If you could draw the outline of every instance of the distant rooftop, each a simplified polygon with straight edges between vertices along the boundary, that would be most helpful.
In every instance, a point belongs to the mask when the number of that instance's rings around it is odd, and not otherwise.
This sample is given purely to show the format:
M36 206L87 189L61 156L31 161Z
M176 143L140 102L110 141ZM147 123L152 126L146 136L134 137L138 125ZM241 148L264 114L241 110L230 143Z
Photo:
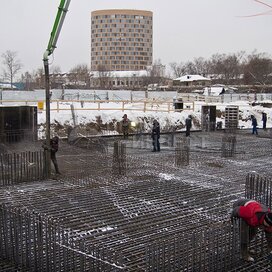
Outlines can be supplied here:
M14 83L13 85L12 83L12 87L10 83L0 82L0 89L17 89L17 88Z
M199 75L185 75L183 76L182 76L178 78L174 79L174 80L182 82L186 82L199 81L210 81L210 79Z

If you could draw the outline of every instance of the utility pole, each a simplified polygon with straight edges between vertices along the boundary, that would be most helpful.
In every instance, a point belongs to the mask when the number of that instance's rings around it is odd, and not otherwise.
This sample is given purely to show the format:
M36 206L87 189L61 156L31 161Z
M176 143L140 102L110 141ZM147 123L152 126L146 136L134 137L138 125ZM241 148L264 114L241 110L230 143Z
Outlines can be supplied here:
M44 67L45 77L45 88L46 110L46 141L45 164L46 176L50 179L51 171L51 159L50 136L50 84L49 67L49 63L48 59L50 55L54 52L61 29L71 0L61 0L52 30L47 48L43 56Z

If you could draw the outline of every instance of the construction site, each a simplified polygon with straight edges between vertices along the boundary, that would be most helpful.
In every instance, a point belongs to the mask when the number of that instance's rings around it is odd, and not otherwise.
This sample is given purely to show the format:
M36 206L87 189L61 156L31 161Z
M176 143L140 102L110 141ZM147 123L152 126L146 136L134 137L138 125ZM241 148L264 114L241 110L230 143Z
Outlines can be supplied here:
M0 271L243 271L252 272L271 271L272 261L271 256L267 251L267 247L263 232L259 232L251 246L256 249L255 262L246 262L241 259L240 250L239 220L231 224L230 217L233 202L242 197L253 198L271 207L271 163L272 145L271 130L259 131L259 136L252 135L250 130L221 131L200 131L191 133L190 138L181 133L169 133L161 135L161 152L152 152L152 141L149 135L141 134L131 135L124 141L121 136L107 137L78 137L73 141L61 140L57 157L61 175L55 175L53 168L50 179L43 176L43 152L39 141L8 144L9 151L1 153L0 192Z
M234 103L232 92L226 97L224 87L217 96L211 97L190 95L174 96L165 92L150 97L145 89L141 95L136 93L136 89L145 78L137 78L137 72L152 66L164 70L164 64L153 62L153 12L130 10L106 14L99 12L91 20L91 69L99 72L99 88L104 89L111 71L133 71L133 76L109 81L109 88L118 87L119 95L125 95L124 88L134 89L123 98L111 92L103 92L99 98L97 91L65 91L66 81L61 83L61 90L51 92L54 72L49 70L60 33L71 1L61 0L46 49L42 57L44 70L41 74L41 92L28 92L16 102L23 94L14 92L12 85L15 67L19 71L22 65L16 61L16 52L7 51L5 60L10 72L10 83L11 93L1 91L0 120L0 271L7 272L87 272L165 272L263 272L272 271L272 254L269 249L264 231L259 231L250 244L250 249L254 250L254 261L248 262L241 258L241 219L230 220L233 202L241 198L254 199L271 208L272 204L271 192L272 130L263 127L256 136L244 126L255 118L255 130L257 134L257 117L272 107L271 100L258 104L256 91L252 100L247 90L247 102L238 94L240 102L224 106L224 96ZM22 7L16 10L31 10L31 16L24 16L23 21L16 21L16 28L7 32L19 34L18 27L28 17L32 20L27 27L27 43L30 50L29 58L42 43L38 38L47 22L35 19L36 9ZM124 137L117 129L118 121L125 112L134 114L139 126ZM73 30L70 24L69 33L65 40L70 47L68 53L63 52L65 59L79 56L80 49L78 45L84 44L82 37L72 36ZM149 131L150 125L158 122L159 114L164 112L165 128L152 141ZM184 134L185 112L188 119L194 112L193 132ZM52 154L52 137L59 135L57 155L58 168ZM197 87L210 86L211 79L205 79L206 83L198 80ZM266 85L250 72L254 79L254 85ZM85 14L81 11L72 20L76 21ZM8 56L13 56L14 65L9 66ZM77 34L84 31L82 23L76 30ZM88 84L93 77L87 68ZM155 148L155 139L158 144L156 152L152 152L152 144ZM98 127L97 135L87 133ZM85 83L77 78L75 82L87 87ZM26 39L22 38L19 44L22 49ZM83 132L75 129L84 123ZM102 123L108 135L102 134ZM35 43L30 42L30 36L35 36ZM48 3L41 14L46 15ZM37 29L32 31L30 25L37 25ZM186 88L191 84L187 75ZM145 113L136 117L135 111ZM194 102L201 99L198 108ZM87 122L92 125L87 132ZM98 69L93 69L95 60ZM225 82L231 81L229 74ZM112 67L105 71L112 62ZM244 60L241 66L246 67ZM211 95L210 87L207 96Z

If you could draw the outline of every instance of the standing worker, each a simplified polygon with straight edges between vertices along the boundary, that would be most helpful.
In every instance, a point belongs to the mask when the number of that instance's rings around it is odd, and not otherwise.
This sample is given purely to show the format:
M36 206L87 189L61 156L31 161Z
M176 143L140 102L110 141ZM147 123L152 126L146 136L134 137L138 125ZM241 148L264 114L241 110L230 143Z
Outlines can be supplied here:
M247 261L253 262L254 258L250 256L249 252L249 247L250 243L257 234L258 229L262 229L265 233L266 238L267 242L267 248L270 253L272 249L272 214L269 208L262 204L256 201L247 199L240 199L233 204L233 210L231 215L231 219L236 218L242 218L241 227L241 254L243 259Z
M56 174L61 174L59 170L58 163L57 164L56 154L58 150L59 144L59 138L58 136L54 136L50 141L50 154L52 162L53 162ZM46 151L47 149L47 148L45 144L44 143L43 147Z
M209 110L205 115L205 125L206 131L210 131L210 115Z
M160 152L160 144L159 140L160 136L160 125L158 121L156 120L154 120L153 123L153 125L151 137L153 141L152 140L153 148L153 152L157 152L156 151Z
M252 134L254 134L258 135L257 127L258 123L257 125L257 120L254 115L251 115L252 125Z
M263 129L266 130L267 116L268 115L264 112L262 112L262 119L263 125Z
M190 136L190 130L192 126L192 116L190 115L186 118L185 122L186 128L186 137Z
M129 122L130 122L127 116L127 114L124 114L123 119L121 122L122 124L122 130L124 139L128 139L128 138L129 132L128 134L129 128Z

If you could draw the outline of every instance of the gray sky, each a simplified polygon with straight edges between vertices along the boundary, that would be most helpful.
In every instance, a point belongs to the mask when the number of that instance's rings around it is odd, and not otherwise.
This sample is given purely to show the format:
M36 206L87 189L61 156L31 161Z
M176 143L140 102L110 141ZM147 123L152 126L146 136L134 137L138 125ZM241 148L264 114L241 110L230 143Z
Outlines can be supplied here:
M272 56L271 36L272 22L272 9L254 0L148 0L72 0L54 54L50 59L51 65L59 65L63 72L67 72L76 65L84 63L90 65L90 55L91 11L102 9L137 9L153 11L153 46L154 60L160 59L163 64L167 65L171 62L183 62L199 57L209 58L216 53L233 53L243 50L250 54L255 48L258 52L266 52ZM47 45L60 0L0 0L1 4L0 15L0 55L8 50L17 51L18 57L24 66L22 71L31 71L43 66L42 57ZM268 12L267 15L252 17L240 17L264 12ZM267 4L272 6L272 0L262 0ZM0 62L0 71L3 66Z

